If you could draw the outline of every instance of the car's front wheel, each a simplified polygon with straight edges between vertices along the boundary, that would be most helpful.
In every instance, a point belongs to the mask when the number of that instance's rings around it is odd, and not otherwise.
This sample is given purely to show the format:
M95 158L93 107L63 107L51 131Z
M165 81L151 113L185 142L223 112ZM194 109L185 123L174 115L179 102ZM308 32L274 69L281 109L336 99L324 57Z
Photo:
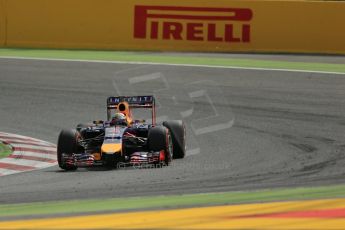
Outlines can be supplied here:
M164 158L164 162L158 162L158 165L162 163L169 165L172 159L173 149L173 145L171 136L169 131L166 127L162 126L157 126L150 129L148 135L148 146L150 151L159 152L163 150L165 154Z
M58 164L60 168L66 170L66 171L71 170L76 170L78 166L72 165L67 165L64 161L64 159L62 155L64 154L72 156L72 154L77 152L78 150L77 137L77 132L74 130L62 130L59 135L57 147L57 154Z

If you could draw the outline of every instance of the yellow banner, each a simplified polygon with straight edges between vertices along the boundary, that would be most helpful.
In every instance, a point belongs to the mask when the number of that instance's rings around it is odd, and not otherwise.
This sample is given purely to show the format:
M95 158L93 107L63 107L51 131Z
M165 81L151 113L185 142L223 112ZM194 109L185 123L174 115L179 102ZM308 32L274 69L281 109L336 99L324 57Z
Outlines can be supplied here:
M6 14L5 9L6 9L5 5L5 1L4 0L0 0L0 47L4 47L6 45L5 40L6 42Z
M66 48L95 49L189 51L234 52L291 52L314 53L332 53L345 54L345 32L343 24L345 20L345 2L319 1L297 1L217 0L213 1L205 0L189 0L179 1L157 0L153 1L147 0L50 0L0 0L0 46L6 43L8 47Z

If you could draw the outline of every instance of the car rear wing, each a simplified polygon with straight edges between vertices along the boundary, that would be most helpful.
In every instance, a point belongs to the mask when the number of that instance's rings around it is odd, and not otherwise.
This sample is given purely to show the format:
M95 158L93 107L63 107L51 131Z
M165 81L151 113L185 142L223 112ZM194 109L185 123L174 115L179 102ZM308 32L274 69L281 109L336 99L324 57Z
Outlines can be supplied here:
M107 100L107 110L108 120L112 119L111 118L111 110L119 110L120 113L122 109L118 107L125 104L129 106L129 109L136 108L147 108L151 109L152 113L152 123L154 126L156 122L155 105L155 99L153 95L149 95L147 96L120 96L114 97L116 96L108 97Z

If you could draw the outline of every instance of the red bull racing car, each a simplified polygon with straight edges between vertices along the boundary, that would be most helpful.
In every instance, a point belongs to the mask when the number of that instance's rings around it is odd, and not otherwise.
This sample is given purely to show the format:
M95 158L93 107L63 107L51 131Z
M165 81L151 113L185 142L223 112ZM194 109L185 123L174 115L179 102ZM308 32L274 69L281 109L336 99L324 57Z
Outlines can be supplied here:
M120 165L142 165L147 164L157 166L169 165L173 158L184 158L186 150L185 138L186 138L184 123L180 120L165 121L161 124L156 124L155 99L153 96L119 96L107 98L107 121L98 120L88 124L79 124L75 129L61 130L58 140L57 156L59 167L65 170L75 170L79 167L87 167L101 165L115 168ZM149 124L144 120L135 120L132 113L133 109L146 109L150 110L151 121Z

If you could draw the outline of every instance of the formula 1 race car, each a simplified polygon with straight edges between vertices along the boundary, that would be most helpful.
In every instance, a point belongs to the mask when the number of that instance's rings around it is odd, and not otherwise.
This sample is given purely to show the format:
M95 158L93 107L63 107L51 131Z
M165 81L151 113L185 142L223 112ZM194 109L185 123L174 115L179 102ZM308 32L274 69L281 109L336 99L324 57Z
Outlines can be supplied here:
M156 125L155 102L154 96L119 96L107 98L107 121L98 120L87 124L80 124L74 129L61 131L58 139L57 156L59 167L65 170L75 170L79 167L86 167L100 165L116 168L119 164L124 165L139 165L148 164L158 166L169 165L173 158L182 158L185 156L186 148L185 140L186 136L184 123L180 120L166 121L160 125ZM144 120L134 120L132 114L133 109L139 109L137 108L151 109L151 123L148 123Z

